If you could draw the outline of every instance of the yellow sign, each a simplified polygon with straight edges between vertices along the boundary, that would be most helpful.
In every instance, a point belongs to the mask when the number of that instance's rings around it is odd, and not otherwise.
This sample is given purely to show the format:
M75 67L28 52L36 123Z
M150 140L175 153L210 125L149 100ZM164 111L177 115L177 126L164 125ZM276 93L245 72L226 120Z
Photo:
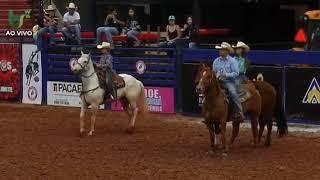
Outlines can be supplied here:
M305 95L302 101L302 103L307 104L320 104L320 87L318 83L316 78L313 78Z

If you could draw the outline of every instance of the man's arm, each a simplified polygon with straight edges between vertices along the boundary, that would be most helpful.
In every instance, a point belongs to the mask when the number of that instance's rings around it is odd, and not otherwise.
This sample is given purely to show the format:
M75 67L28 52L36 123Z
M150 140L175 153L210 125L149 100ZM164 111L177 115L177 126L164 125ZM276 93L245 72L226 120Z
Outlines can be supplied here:
M228 78L237 78L235 77L239 76L239 69L238 64L235 59L232 59L231 62L231 71L233 72L229 73L225 73L225 76Z

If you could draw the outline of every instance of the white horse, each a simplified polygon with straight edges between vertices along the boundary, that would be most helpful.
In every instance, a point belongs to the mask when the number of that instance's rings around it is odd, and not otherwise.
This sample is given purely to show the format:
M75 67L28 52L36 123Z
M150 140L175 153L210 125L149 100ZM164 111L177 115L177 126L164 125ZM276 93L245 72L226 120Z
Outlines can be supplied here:
M91 128L87 136L92 136L94 131L95 124L96 114L100 105L105 103L104 101L105 89L100 88L98 76L94 68L90 53L85 55L82 51L80 59L70 61L70 67L73 72L81 76L82 84L82 92L80 96L81 100L80 126L80 134L84 134L84 122L85 112L88 107L91 106L92 115L91 116ZM123 78L125 82L125 87L121 88L117 90L117 99L121 100L122 106L129 116L129 125L127 129L127 133L132 133L134 129L136 119L138 112L143 113L147 113L147 107L143 83L130 75L124 74L118 74Z

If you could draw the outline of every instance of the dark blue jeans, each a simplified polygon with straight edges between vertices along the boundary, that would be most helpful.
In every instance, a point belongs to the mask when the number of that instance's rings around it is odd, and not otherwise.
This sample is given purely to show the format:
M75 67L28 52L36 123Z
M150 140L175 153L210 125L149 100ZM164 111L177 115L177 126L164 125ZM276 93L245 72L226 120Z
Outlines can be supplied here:
M57 31L57 27L55 26L46 26L48 27L44 27L39 30L37 34L37 38L36 42L38 49L39 50L43 50L43 44L44 38L42 37L46 34L44 33L50 33L50 35L49 39L50 43L54 43L55 41L55 34Z

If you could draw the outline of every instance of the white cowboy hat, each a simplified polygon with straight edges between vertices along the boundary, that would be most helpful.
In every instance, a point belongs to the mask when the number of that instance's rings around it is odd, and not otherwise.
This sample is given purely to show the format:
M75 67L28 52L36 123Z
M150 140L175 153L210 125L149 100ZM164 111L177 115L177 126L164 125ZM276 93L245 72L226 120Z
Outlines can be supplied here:
M75 4L71 2L71 4L70 2L67 8L70 9L76 9L76 8Z
M218 45L214 47L217 49L227 49L230 53L234 53L232 52L234 51L230 44L226 42L222 42L221 45Z
M102 42L102 44L101 45L97 45L97 48L100 49L107 48L108 49L112 49L112 47L110 43L108 42Z
M56 10L55 6L51 5L49 5L47 9L44 11L52 11Z
M231 46L234 48L244 48L244 49L247 53L250 49L250 47L243 42L242 41L238 41L236 46Z

